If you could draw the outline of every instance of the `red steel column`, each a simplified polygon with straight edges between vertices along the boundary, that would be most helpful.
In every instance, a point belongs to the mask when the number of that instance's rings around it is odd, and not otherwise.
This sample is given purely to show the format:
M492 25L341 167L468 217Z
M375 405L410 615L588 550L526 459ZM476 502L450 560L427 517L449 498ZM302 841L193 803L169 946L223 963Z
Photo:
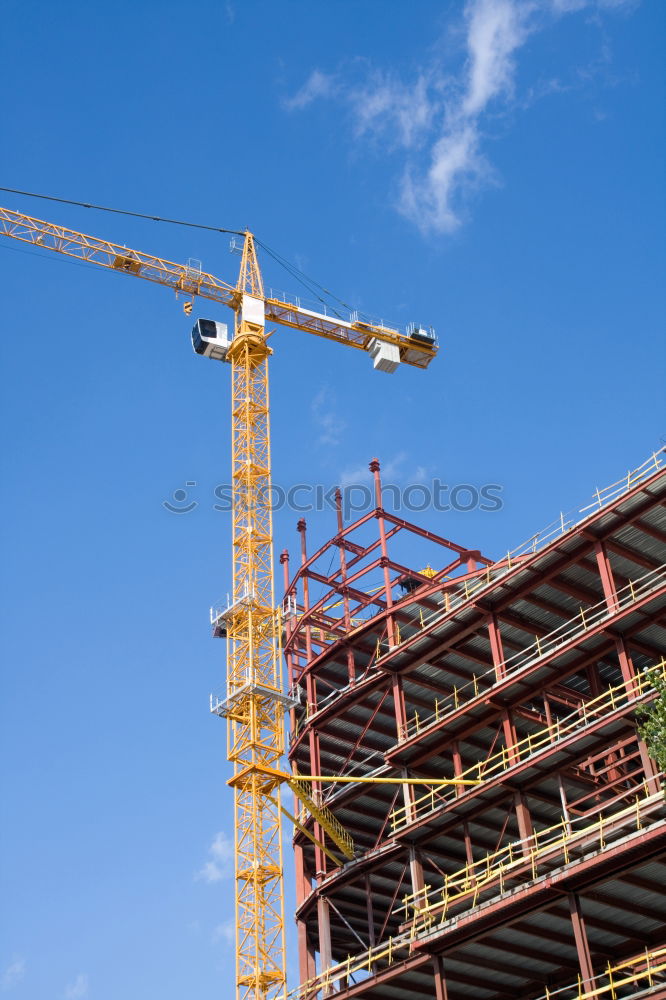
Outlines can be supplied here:
M530 813L526 801L525 797L522 791L516 791L514 794L514 801L520 838L523 843L522 849L524 854L529 854L530 848L530 840L533 835L533 830Z
M335 494L335 498L337 518L337 525L339 540L338 546L339 550L341 580L343 591L343 601L345 632L347 636L351 627L351 619L349 605L349 599L346 587L347 574L345 549L342 537L343 528L342 501L342 493L338 487ZM348 644L346 656L348 677L350 686L355 683L355 666L353 649Z
M397 737L399 743L407 738L407 720L405 703L401 677L395 672L392 677L392 689Z
M592 962L587 935L579 898L575 893L569 893L568 898L569 907L579 963L581 977L583 981L583 989L586 993L595 989Z
M398 741L406 737L406 712L401 678L395 673L392 679L395 718ZM423 870L422 865L413 847L409 847L409 859L412 893L414 894L422 892L424 888ZM414 809L415 799L414 786L405 781L402 786L404 806L407 820L411 820L414 816ZM408 768L402 768L401 773L403 778L409 778Z
M421 898L425 896L425 887L422 863L415 848L410 846L409 849L409 859L411 886L413 895L419 894Z
M331 936L330 927L330 912L328 902L323 896L319 895L317 902L317 909L319 936L319 949L321 964L320 972L326 971L332 964ZM329 991L325 991L324 996L329 995Z
M600 576L605 600L609 610L613 611L617 610L619 604L614 580L612 570L605 546L602 542L596 542L594 547L597 564Z
M655 776L659 773L657 764L650 755L646 743L637 735L637 743L641 762L649 793L654 794L660 790L660 782ZM623 679L630 695L633 693L636 675L636 671L625 641L622 637L617 637L616 642L616 649Z
M448 995L445 978L442 959L438 956L433 956L433 965L435 989L435 1000L448 1000Z
M365 885L368 922L368 939L370 948L374 948L376 942L374 920L374 910L370 879L368 875L364 879Z
M385 524L383 515L381 482L380 473L380 462L374 458L370 463L369 468L374 476L376 512L379 527L381 560L381 565L383 570L385 598L387 609L391 609L393 605L391 586ZM387 617L387 630L389 647L396 645L395 624L393 617L390 613Z
M289 585L289 553L285 548L280 555L280 563L283 567L283 580L285 599ZM292 653L288 652L285 656L287 669L288 684L291 691L294 689L297 679L295 676ZM285 646L291 634L291 621L290 617L284 614L284 601L283 604L284 640ZM296 712L294 707L290 711L290 729L291 733L295 733L296 723Z
M306 535L306 523L305 519L300 519L297 524L297 529L301 536L301 564L303 567L307 560ZM306 651L306 659L308 664L312 661L312 635L310 622L305 625ZM308 612L310 607L309 602L309 581L306 573L304 573L302 579L304 615Z
M454 777L458 778L462 776L463 771L462 758L460 752L458 740L452 744L452 753ZM463 824L463 834L467 864L471 867L474 863L474 859L468 822L465 820ZM454 791L455 796L458 797L464 793L465 786L457 785Z
M321 774L318 733L310 728L309 737L310 760L311 774L316 775ZM327 875L327 856L315 843L315 854L316 876L318 884ZM321 782L313 781L312 786L313 798L316 803L321 804ZM315 822L313 831L316 839L323 843L325 834L320 825Z
M497 616L493 613L490 617L487 624L493 665L495 670L496 680L498 681L505 675L504 660L504 655L500 631Z
M522 849L524 854L528 854L530 849L529 839L534 835L529 811L524 794L516 789L514 793L514 802L520 838L523 842ZM509 766L518 761L518 755L516 751L517 735L514 723L509 711L505 710L502 714L501 719L508 758Z
M314 958L314 950L308 938L307 925L304 920L297 919L297 932L300 982L304 983L316 974L316 966ZM311 882L305 871L303 858L304 854L302 846L294 845L294 851L296 882L296 899L297 907L302 904L311 891Z

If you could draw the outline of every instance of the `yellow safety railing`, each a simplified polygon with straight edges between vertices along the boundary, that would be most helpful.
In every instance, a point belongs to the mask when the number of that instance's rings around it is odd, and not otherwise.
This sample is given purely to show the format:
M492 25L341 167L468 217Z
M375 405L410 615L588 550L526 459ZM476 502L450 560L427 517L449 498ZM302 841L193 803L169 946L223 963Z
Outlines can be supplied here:
M608 964L606 968L595 976L594 983L579 978L576 982L560 988L548 989L538 1000L558 1000L566 994L568 1000L618 1000L618 991L627 986L642 984L651 986L664 981L666 969L666 947L645 951L614 965ZM375 948L337 963L288 992L286 1000L313 1000L330 995L336 986L359 981L360 977L369 978L391 965L408 957L411 949L412 936L405 934L390 938Z
M381 944L355 956L348 956L346 960L335 964L291 991L287 994L288 1000L303 1000L306 996L309 1000L321 994L328 995L334 988L336 983L349 982L352 977L369 977L400 960L407 958L410 952L413 936L412 932L391 937Z
M666 659L663 659L648 672L637 675L633 679L608 689L596 698L582 703L579 708L562 719L553 720L551 724L525 737L512 746L505 746L495 753L469 767L456 777L479 781L485 781L522 762L544 748L554 746L560 741L614 710L624 707L638 698L653 690L651 671L660 670L666 677ZM392 828L394 833L442 805L452 800L456 792L443 792L434 787L410 804L394 810L391 815Z
M416 735L429 726L437 723L448 713L478 697L479 691L479 681L487 683L482 692L488 695L493 685L526 669L558 648L601 624L604 620L643 598L666 581L666 565L651 571L617 591L617 603L611 610L604 599L586 610L581 608L578 614L545 636L535 638L535 642L504 660L497 668L493 667L478 676L474 674L469 682L454 688L451 694L445 698L436 700L433 713L421 719L417 712L407 721L406 738Z
M593 981L583 979L579 976L576 982L563 987L547 990L538 1000L559 1000L565 996L567 1000L617 1000L621 996L626 996L625 988L634 987L632 993L666 982L666 946L651 950L648 949L620 963L613 965L609 962L604 970L596 974Z
M488 567L472 580L465 580L455 592L446 592L442 599L442 610L421 617L420 626L426 628L445 617L453 610L461 606L483 589L515 568L517 564L546 546L557 538L569 532L606 505L620 497L665 465L664 453L666 448L654 453L639 467L630 471L620 480L601 490L595 489L593 502L566 515L561 513L558 519L507 553L503 559ZM378 654L386 655L395 649L386 642L378 644ZM404 639L409 639L412 635L405 634Z
M570 819L562 818L559 823L536 832L525 840L515 841L445 876L443 885L434 890L430 885L414 894L405 896L401 907L405 912L405 920L409 919L409 910L417 932L429 928L437 916L441 925L448 919L452 906L465 900L467 909L473 909L480 901L481 896L490 890L500 895L522 882L532 881L555 866L569 863L572 851L597 845L600 850L618 834L622 836L629 830L642 830L646 824L646 816L654 807L664 802L663 793L651 791L647 781L635 791L635 803L604 816L601 807L593 822L589 816Z

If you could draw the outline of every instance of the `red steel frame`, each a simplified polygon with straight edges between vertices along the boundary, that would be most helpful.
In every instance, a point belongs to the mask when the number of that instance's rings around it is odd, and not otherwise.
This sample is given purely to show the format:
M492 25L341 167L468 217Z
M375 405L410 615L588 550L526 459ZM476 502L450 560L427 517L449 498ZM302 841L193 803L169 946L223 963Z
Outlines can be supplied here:
M283 644L292 689L300 704L291 713L290 761L298 773L393 779L394 783L315 784L314 790L355 838L355 858L339 867L301 832L294 835L300 981L298 998L336 997L525 1000L552 992L561 1000L597 990L600 997L633 995L603 991L614 976L638 976L666 943L666 905L662 889L666 872L666 817L659 773L636 729L636 708L655 697L645 669L662 666L666 652L666 477L662 458L605 498L534 550L496 561L384 510L379 462L372 460L376 508L346 527L337 493L337 534L309 556L305 521L299 521L300 560L291 579L287 552L282 553L285 587ZM478 778L479 785L429 788L395 780L462 777ZM639 984L648 996L666 997L665 973L658 970ZM412 569L403 562L406 550L419 566L424 552L437 571ZM309 820L315 838L325 842L325 832Z

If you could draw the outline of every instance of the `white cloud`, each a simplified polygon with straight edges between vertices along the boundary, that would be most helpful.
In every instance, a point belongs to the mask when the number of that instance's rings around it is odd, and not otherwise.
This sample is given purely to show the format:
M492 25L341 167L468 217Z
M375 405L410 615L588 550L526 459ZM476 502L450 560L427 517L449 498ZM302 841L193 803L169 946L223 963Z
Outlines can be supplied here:
M79 973L73 982L66 986L64 993L66 1000L80 1000L88 995L89 982L88 977L85 973Z
M533 10L533 3L511 0L470 0L466 7L466 62L461 90L442 108L443 128L432 146L429 167L420 173L409 166L404 175L399 206L404 215L417 224L422 231L453 232L461 223L461 200L472 189L494 176L480 149L482 138L480 117L492 101L513 94L515 63L514 55L529 33L528 20Z
M557 18L583 11L597 14L603 10L632 10L640 0L466 0L461 24L462 60L456 72L447 64L451 61L449 48L440 40L430 64L408 83L357 59L347 65L346 80L340 71L330 75L316 68L296 94L284 104L290 110L302 109L321 98L336 99L348 105L356 138L377 142L381 137L383 153L386 148L406 150L396 207L423 232L451 233L461 224L470 194L497 177L481 147L487 142L486 119L522 106L514 100L518 55L530 35L546 28ZM546 86L540 80L529 88L530 103L538 96L568 89L551 79ZM364 67L365 79L358 80L359 66Z
M220 831L215 836L208 850L209 857L195 877L209 883L214 883L231 876L233 868L233 861L235 852L234 843L224 832Z
M235 943L235 924L233 920L228 920L216 926L213 930L212 939L214 943L222 942L228 946Z
M314 69L305 83L294 96L286 100L284 104L287 109L294 110L301 109L307 106L317 99L334 96L337 91L335 77Z
M413 84L405 85L386 74L375 72L366 84L348 91L347 96L353 110L355 121L355 135L359 137L376 132L390 137L390 145L410 148L417 144L431 125L436 106L429 93L430 81L421 73Z
M24 958L16 956L4 970L0 979L0 988L4 991L8 991L18 984L25 977L26 962Z
M313 422L318 430L318 444L322 446L337 446L340 442L341 436L346 426L345 422L339 415L336 408L336 396L328 386L323 385L312 400L311 411Z

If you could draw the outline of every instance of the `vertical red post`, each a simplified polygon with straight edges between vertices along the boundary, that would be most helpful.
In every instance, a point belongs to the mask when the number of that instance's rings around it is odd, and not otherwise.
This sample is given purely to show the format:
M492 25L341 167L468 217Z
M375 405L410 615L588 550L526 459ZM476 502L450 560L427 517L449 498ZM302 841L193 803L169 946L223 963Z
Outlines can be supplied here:
M342 533L344 528L342 510L342 493L338 487L335 494L337 520L338 542L341 581L342 585L345 632L348 636L351 626L351 620L348 595L346 585L347 576L346 555ZM353 685L355 681L355 665L353 649L348 644L346 656L349 684Z
M493 613L490 617L487 624L488 630L492 660L495 671L496 681L500 681L505 676L504 654L500 630L497 616Z
M599 541L594 544L595 554L605 600L609 610L613 611L617 610L619 604L614 580L612 570L606 549L603 543Z
M364 880L366 895L368 926L368 939L370 948L374 948L376 942L373 901L371 887L370 878L366 875Z
M297 918L297 933L299 960L299 972L301 984L305 982L316 974L316 967L314 959L314 950L308 938L306 922ZM311 882L305 871L304 864L304 854L302 846L294 845L294 852L296 883L296 903L298 907L303 903L311 891Z
M317 909L319 940L319 950L321 962L321 968L320 973L326 971L332 964L331 934L330 925L330 913L328 901L320 894L317 901ZM329 995L329 991L325 989L324 996Z
M290 610L284 606L287 599L287 592L289 588L289 553L285 548L280 555L279 559L280 563L283 567L283 581L284 597L282 609L282 620L284 624L284 645L286 646L292 630L292 623L290 615L284 612ZM287 670L288 682L291 689L297 681L294 671L293 656L290 650L285 655ZM293 714L292 710L292 731L294 725Z
M595 987L592 962L586 930L579 897L574 893L570 893L568 897L569 907L580 970L581 977L583 981L583 989L586 993L593 991Z
M392 676L392 689L397 737L399 743L407 739L407 722L406 709L401 677L396 672Z
M305 519L300 519L297 524L297 529L301 536L301 566L304 567L307 560L306 527L306 523ZM306 570L302 575L303 600L304 616L308 614L310 608L309 599L309 582ZM308 619L305 627L306 649L306 660L309 666L312 659L312 634L311 625Z
M393 605L388 554L384 516L382 504L382 492L379 461L375 458L370 463L369 468L374 477L376 513L379 527L380 547L381 556L380 563L383 570L385 602L389 612ZM389 613L387 617L387 630L389 646L396 646L395 624L393 616Z
M528 855L530 851L530 842L533 835L533 828L530 814L524 794L521 790L514 793L514 802L520 838L522 842L522 850L525 855Z
M530 851L533 828L529 811L525 797L521 790L515 790L514 795L514 803L520 839L522 843L522 853L528 855ZM508 762L509 766L518 761L518 755L516 751L517 737L514 723L509 711L505 710L502 714L502 724L508 755Z
M409 848L409 857L410 873L412 893L415 897L415 903L421 904L425 897L425 887L422 862L415 848L411 846Z
M618 659L623 679L630 697L634 692L636 685L636 671L624 638L619 636L615 641ZM656 763L650 755L647 746L643 740L637 734L637 741L641 763L650 795L657 793L661 787L659 781L655 776L659 773Z
M440 956L433 956L433 964L435 991L435 1000L448 1000L448 993L444 973L443 963Z

